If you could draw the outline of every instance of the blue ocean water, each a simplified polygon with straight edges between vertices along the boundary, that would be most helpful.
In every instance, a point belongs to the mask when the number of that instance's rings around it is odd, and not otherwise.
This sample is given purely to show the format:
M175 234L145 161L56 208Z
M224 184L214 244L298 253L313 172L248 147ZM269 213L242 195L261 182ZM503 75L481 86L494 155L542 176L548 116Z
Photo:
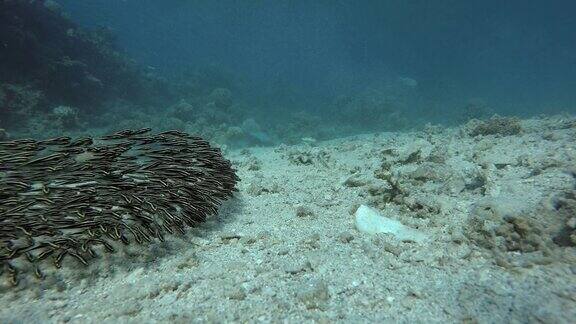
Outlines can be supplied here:
M539 0L517 1L399 1L171 1L121 1L94 0L90 1L61 1L64 7L75 20L86 26L103 26L111 28L118 39L119 46L140 63L154 67L161 74L175 74L184 67L218 66L234 75L250 82L246 93L247 99L257 100L260 95L270 97L271 103L261 110L294 109L323 113L325 118L332 113L331 102L335 97L353 95L366 89L399 78L410 78L417 81L418 87L410 94L420 110L435 120L445 120L471 101L480 100L497 112L521 115L573 111L576 98L573 90L576 86L576 22L572 16L576 4L568 0L544 1ZM275 107L284 103L295 107Z

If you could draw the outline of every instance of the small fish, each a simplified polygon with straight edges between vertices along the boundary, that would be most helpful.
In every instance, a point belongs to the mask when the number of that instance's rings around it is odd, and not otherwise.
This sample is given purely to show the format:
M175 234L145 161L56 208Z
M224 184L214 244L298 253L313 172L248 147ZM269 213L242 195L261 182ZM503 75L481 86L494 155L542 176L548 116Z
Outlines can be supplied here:
M62 136L63 137L59 137L51 139L41 141L37 142L38 144L43 145L67 145L70 143L71 139L70 137Z
M66 153L55 153L50 155L34 159L22 164L21 166L34 165L32 164L40 163L51 162L57 160L63 159L69 157L70 154Z
M170 135L182 138L191 138L191 134L190 136L188 133L176 130L168 130L170 131L165 131L157 134L160 135Z
M68 147L89 146L93 144L93 139L89 137L84 137L86 138L80 138L70 142L70 143L67 144L67 148Z
M54 266L59 269L61 268L61 263L63 259L68 253L68 251L66 250L64 250L59 253L54 261Z
M131 130L129 129L120 131L113 134L102 137L102 139L106 140L115 139L120 139L128 137L137 135L141 135L151 131L151 128L142 128L144 129L136 130Z

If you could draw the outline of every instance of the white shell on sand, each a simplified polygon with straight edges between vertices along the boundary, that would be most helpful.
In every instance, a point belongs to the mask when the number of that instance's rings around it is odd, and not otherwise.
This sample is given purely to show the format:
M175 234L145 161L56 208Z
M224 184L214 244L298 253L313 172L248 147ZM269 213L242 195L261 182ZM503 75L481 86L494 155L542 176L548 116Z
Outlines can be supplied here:
M411 241L420 243L425 242L428 238L424 233L404 225L398 221L384 216L374 209L364 205L361 205L355 213L355 224L357 229L361 232L372 234L382 233L391 234L396 238L403 241Z

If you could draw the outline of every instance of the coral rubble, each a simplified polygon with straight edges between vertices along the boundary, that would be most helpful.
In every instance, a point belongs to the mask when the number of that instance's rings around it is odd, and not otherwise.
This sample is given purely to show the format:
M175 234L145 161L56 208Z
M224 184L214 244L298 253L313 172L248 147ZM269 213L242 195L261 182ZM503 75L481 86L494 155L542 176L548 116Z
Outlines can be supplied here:
M490 119L486 121L483 121L476 125L470 132L470 136L476 136L497 135L506 136L517 135L521 133L522 129L520 122L517 118L511 118L495 116Z

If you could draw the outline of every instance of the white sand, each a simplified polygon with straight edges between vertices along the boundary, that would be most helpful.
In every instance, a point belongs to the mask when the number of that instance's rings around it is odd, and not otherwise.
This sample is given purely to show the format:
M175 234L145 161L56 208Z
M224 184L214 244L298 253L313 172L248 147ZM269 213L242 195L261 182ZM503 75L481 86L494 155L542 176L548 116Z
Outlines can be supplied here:
M555 199L575 190L572 171L576 170L576 122L556 117L522 121L524 132L517 136L467 137L465 127L457 129L430 128L423 132L368 135L323 142L314 147L307 145L252 149L227 153L237 167L241 180L237 197L224 205L219 216L182 238L175 238L169 243L107 257L88 269L81 269L71 261L42 285L31 282L16 289L4 287L1 294L0 323L64 322L87 323L116 322L138 323L161 322L181 323L196 322L475 322L532 322L567 323L576 318L576 248L552 244L551 237L567 222L554 207ZM399 242L390 236L359 233L354 227L353 211L360 203L375 206L383 214L425 233L432 239L425 243ZM482 228L471 225L474 218L502 225L508 219L529 221L529 238L524 243L515 233L505 233L493 239L497 247L489 248L482 239ZM389 203L391 188L385 176L374 177L383 161L388 161L393 179L398 181L401 192ZM530 247L510 251L500 248L508 234L508 240L519 240ZM413 156L420 149L419 157L413 162L401 162Z

